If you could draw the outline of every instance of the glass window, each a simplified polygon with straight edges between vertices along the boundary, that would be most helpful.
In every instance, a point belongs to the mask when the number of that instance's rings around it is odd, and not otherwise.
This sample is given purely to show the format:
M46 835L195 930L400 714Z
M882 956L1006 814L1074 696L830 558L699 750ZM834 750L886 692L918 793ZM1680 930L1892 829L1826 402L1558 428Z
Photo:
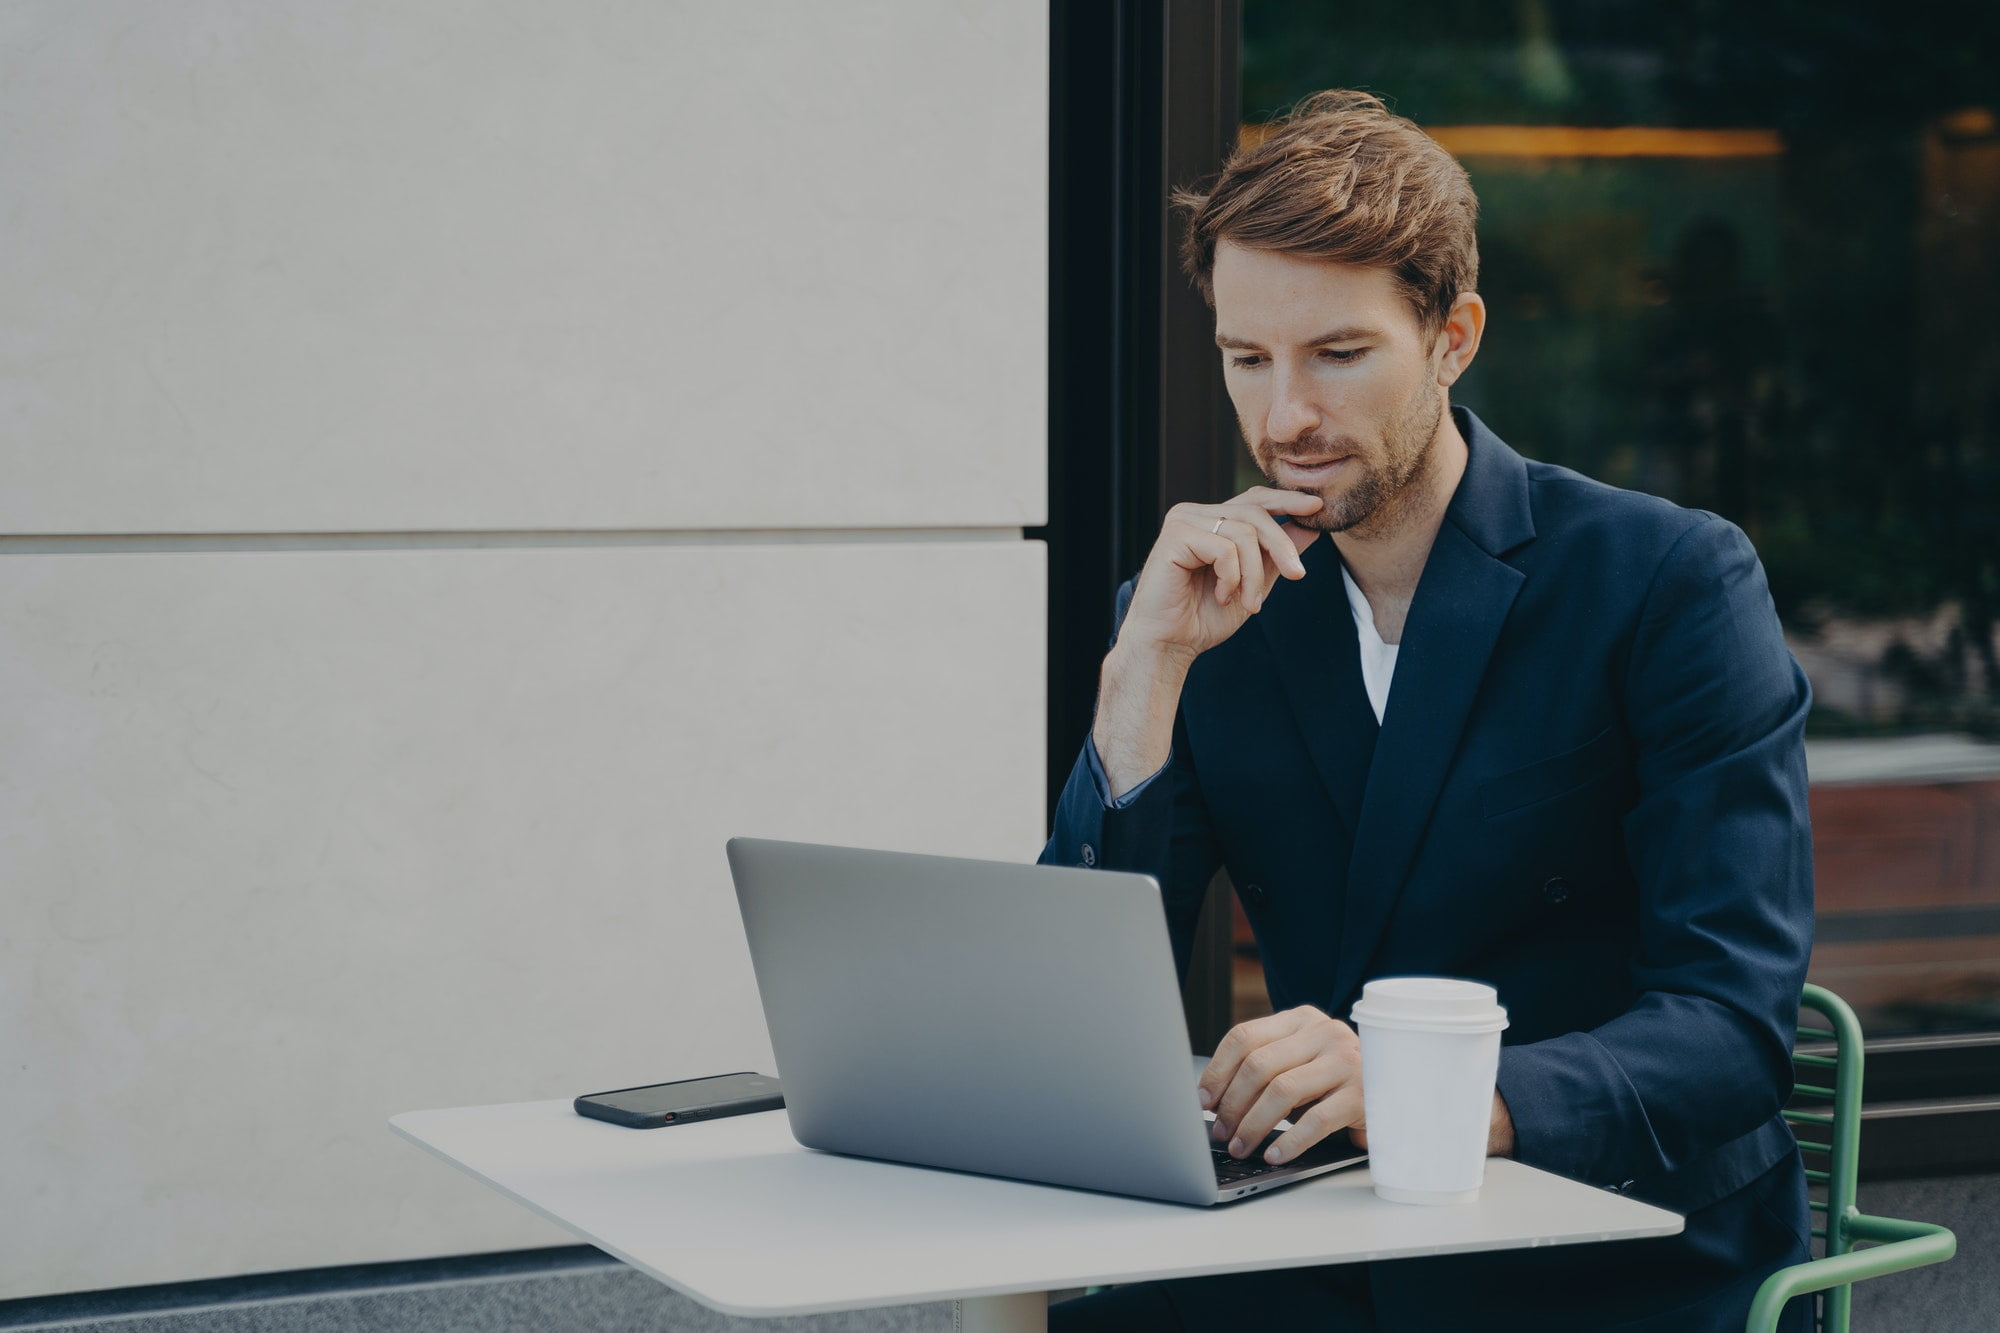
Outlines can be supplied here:
M1974 6L1697 6L1692 10L1598 0L1430 0L1385 10L1288 0L1244 0L1242 114L1249 133L1306 92L1333 86L1370 88L1431 132L1465 162L1481 199L1482 290L1492 311L1482 355L1455 393L1523 453L1728 516L1756 541L1790 642L1817 692L1809 736L1820 916L1813 977L1855 1002L1872 1033L2000 1028L2000 467L2000 26ZM1254 967L1237 994L1246 1011L1262 1003Z

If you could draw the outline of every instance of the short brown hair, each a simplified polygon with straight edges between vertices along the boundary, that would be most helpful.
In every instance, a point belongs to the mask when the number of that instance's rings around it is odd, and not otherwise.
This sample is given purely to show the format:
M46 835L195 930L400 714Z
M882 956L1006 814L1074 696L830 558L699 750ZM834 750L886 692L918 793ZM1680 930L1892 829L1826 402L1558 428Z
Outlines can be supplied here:
M1390 112L1380 98L1364 92L1337 89L1318 92L1298 103L1259 141L1246 134L1207 193L1176 189L1171 203L1189 215L1180 250L1183 267L1213 307L1213 268L1217 242L1355 265L1389 269L1427 335L1441 328L1459 294L1477 288L1476 197L1462 165L1412 122Z

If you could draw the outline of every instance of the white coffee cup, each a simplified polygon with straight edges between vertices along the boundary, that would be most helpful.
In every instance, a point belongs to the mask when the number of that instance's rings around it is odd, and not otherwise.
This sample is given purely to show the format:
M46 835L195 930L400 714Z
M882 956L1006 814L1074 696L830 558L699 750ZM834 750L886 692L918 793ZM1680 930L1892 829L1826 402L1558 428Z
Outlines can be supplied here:
M1500 1044L1507 1017L1492 986L1444 977L1409 976L1369 981L1351 1014L1360 1039L1365 1116L1370 1169L1376 1194L1391 1201L1421 1204L1451 1204L1475 1200L1483 1181Z

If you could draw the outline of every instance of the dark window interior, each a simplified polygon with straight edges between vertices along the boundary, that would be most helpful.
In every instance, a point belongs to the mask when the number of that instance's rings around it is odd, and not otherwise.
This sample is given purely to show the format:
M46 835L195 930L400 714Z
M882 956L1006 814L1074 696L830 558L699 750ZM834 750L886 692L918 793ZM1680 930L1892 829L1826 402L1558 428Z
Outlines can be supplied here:
M1758 544L1792 648L1816 688L1809 738L1820 918L1813 977L1854 1002L1871 1034L2000 1032L2000 439L2000 20L1989 5L1872 6L1855 2L1666 6L1610 0L1421 0L1401 7L1333 6L1308 0L1244 0L1241 45L1242 120L1251 131L1308 91L1340 85L1377 91L1462 158L1481 197L1482 282L1491 320L1480 358L1456 394L1523 453L1725 515ZM1262 993L1253 974L1238 994L1253 1009Z

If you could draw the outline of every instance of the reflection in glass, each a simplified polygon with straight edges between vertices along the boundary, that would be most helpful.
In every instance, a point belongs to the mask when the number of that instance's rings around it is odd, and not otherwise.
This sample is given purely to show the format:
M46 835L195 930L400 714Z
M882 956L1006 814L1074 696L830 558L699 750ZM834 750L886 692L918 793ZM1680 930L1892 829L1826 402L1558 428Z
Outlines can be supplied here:
M1848 0L1780 14L1771 6L1716 6L1697 11L1577 0L1435 0L1385 11L1296 0L1245 0L1242 50L1245 133L1312 89L1358 85L1383 94L1464 160L1481 197L1482 290L1492 314L1482 355L1455 393L1523 453L1722 514L1745 528L1761 552L1787 636L1817 693L1809 730L1820 918L1813 977L1855 1001L1872 1032L2000 1027L2000 321L2000 27L1963 5L1884 11Z

